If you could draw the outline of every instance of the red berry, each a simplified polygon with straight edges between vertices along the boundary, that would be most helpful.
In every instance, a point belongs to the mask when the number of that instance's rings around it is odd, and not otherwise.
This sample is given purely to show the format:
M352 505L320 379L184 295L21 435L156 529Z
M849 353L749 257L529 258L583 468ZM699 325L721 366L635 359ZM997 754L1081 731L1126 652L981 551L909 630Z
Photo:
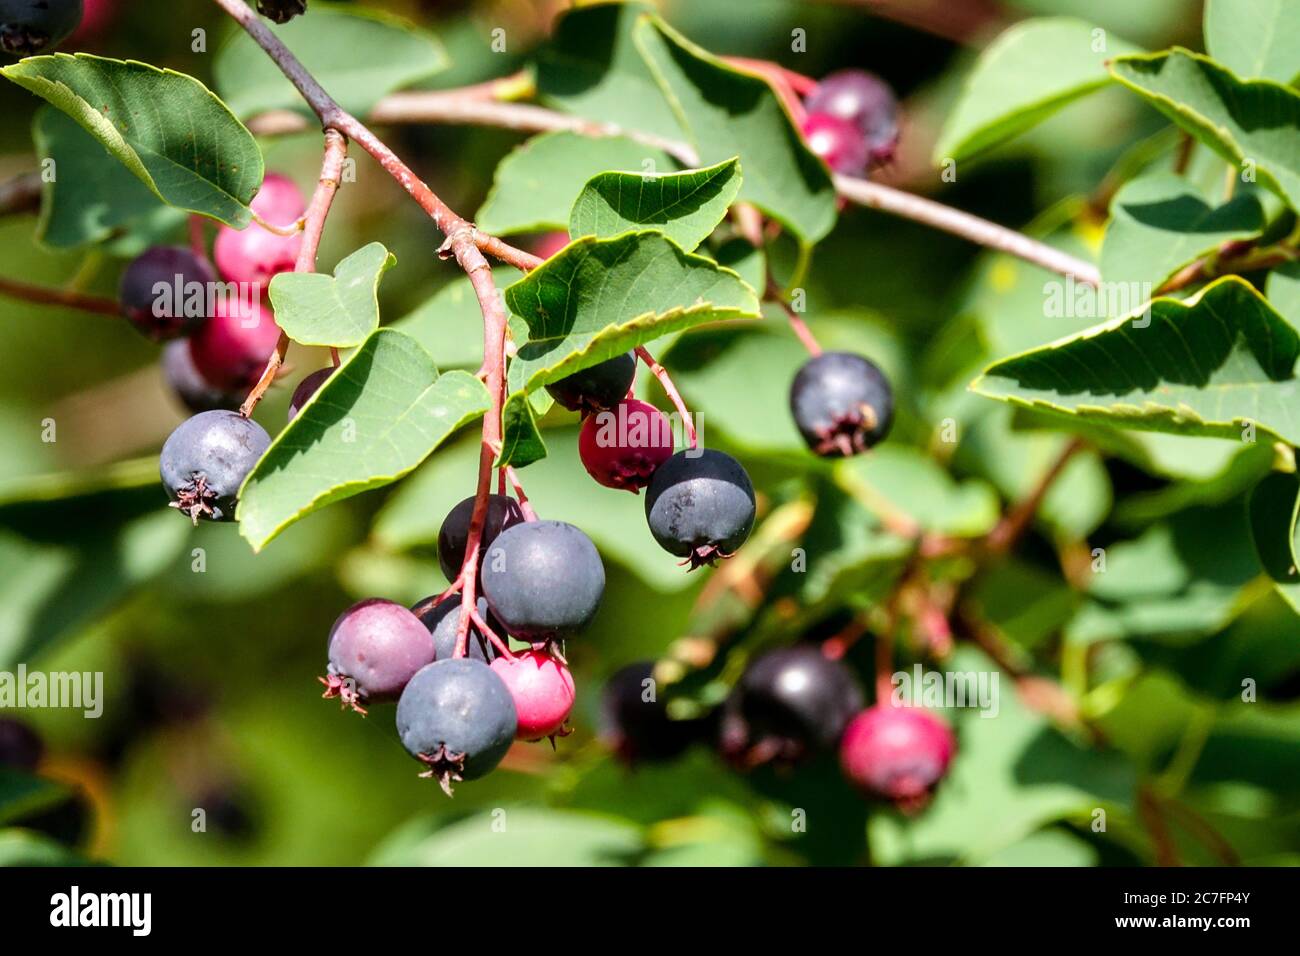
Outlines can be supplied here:
M574 704L575 690L573 678L568 668L556 658L543 651L529 650L515 655L514 660L501 656L492 661L491 668L505 684L514 702L518 719L516 739L534 741L561 732Z
M863 175L868 163L869 153L864 135L853 123L833 115L822 113L808 113L803 123L803 133L812 152L822 159L835 172L853 176Z
M253 222L240 231L225 225L220 228L214 246L214 257L218 270L227 281L254 284L264 289L274 275L294 269L303 238L301 231L285 237L272 232ZM303 215L306 205L296 185L286 177L276 174L268 174L250 207L264 220L276 226L288 226Z
M945 775L956 750L956 742L950 727L942 718L922 708L878 704L859 713L847 726L840 744L841 766L847 778L867 794L892 801L904 809L917 809L925 803L933 789Z
M226 391L246 389L255 384L277 344L280 334L269 305L261 301L247 302L239 297L230 296L216 306L211 317L190 341L194 364L204 378L216 388Z
M581 428L579 439L580 456L587 471L599 483L607 487L637 491L648 484L656 469L673 454L675 445L670 422L660 410L645 402L635 399L625 399L609 410L588 415Z

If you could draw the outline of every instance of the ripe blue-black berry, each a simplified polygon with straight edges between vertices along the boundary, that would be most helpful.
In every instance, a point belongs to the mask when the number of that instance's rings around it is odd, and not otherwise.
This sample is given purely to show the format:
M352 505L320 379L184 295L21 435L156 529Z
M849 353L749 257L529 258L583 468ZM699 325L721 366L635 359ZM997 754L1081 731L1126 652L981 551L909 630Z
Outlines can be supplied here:
M893 157L899 137L896 97L889 85L874 75L861 70L847 69L827 75L806 99L804 105L809 112L829 115L852 123L862 134L868 154L867 164L873 167L889 161Z
M850 719L863 707L863 695L856 679L844 664L827 658L816 645L800 645L771 651L757 658L747 667L724 708L720 743L724 754L737 763L748 766L774 759L794 762L809 753L834 748Z
M194 364L189 344L186 340L174 340L165 345L162 356L162 364L164 379L175 395L189 411L195 413L217 409L231 410L238 407L241 400L240 396L223 391L210 384L202 375Z
M306 12L307 6L307 0L258 0L257 7L259 13L276 23L285 23L297 16Z
M210 265L185 247L157 246L147 250L132 261L122 275L118 299L123 312L136 329L153 340L164 340L190 334L201 326L207 317L208 294L217 276Z
M840 762L846 777L866 794L891 801L905 811L916 811L927 802L932 791L946 774L956 750L956 741L948 724L940 717L922 708L882 703L862 711L847 725L840 746Z
M352 606L339 616L331 629L328 642L328 677L319 678L326 687L325 698L339 697L343 703L364 714L363 702L396 699L416 672L435 659L433 638L420 620L408 609L394 602L380 599L368 599Z
M234 517L239 487L270 444L270 437L259 424L234 412L215 410L200 413L188 419L175 429L165 442L160 455L160 472L164 486L173 500L171 504L197 524L198 520L231 521Z
M317 370L304 378L295 389L291 398L288 413L288 420L291 421L296 417L297 413L334 372L333 366Z
M436 660L453 659L459 624L462 595L454 594L435 604L431 597L420 602L412 608L434 639ZM468 635L466 655L470 658L490 663L496 656L496 649L480 631L476 625L471 622ZM486 600L481 596L476 599L477 610L490 627L493 623Z
M34 771L38 766L44 750L40 737L24 723L10 718L0 718L0 768L12 768L27 771Z
M82 0L0 0L0 50L15 56L29 56L49 51L68 37L81 22L83 10Z
M555 640L574 634L592 621L603 595L605 576L602 561L593 543L580 529L561 521L535 521L514 525L503 532L490 547L480 573L484 595L493 613L510 635L535 643Z
M429 768L420 776L436 778L448 796L452 795L451 781L472 780L486 775L500 763L514 738L517 727L516 709L506 685L484 662L465 658L434 661L420 670L407 685L397 704L396 723L401 742L409 753Z
M654 661L640 661L621 668L610 677L602 690L599 722L601 735L608 740L618 755L628 763L669 760L681 754L694 742L707 735L707 721L699 719L670 720L664 701L659 698L653 676Z
M645 506L648 525L657 542L671 554L687 559L693 569L734 553L748 537L753 525L756 507L753 485L746 471L736 459L720 451L706 449L680 451L658 468L648 486Z
M860 453L880 442L888 432L893 418L893 398L890 384L878 366L860 355L842 352L825 352L807 361L796 375L790 390L790 406L796 424L806 442L815 453L824 457L845 457Z
M438 552L440 568L448 581L453 581L459 574L464 562L475 501L473 495L458 503L447 515L439 531ZM503 530L523 521L524 517L516 501L506 496L490 494L481 539L479 560L481 564L488 548Z
M546 386L547 391L561 405L570 410L589 412L611 408L624 398L631 387L636 372L636 357L634 352L630 351L587 368Z

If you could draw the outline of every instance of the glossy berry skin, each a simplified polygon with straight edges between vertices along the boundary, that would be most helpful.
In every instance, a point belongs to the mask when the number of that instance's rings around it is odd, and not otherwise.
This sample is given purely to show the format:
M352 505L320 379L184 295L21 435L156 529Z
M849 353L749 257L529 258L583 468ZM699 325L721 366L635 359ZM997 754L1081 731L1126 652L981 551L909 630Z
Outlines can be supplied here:
M238 408L242 397L218 389L209 384L195 366L189 342L184 340L167 342L161 358L164 380L182 404L192 413L220 409L232 410Z
M275 234L254 222L240 231L224 225L218 231L213 250L217 267L223 278L231 282L255 284L262 294L275 274L294 270L303 239L302 231L286 236ZM265 221L277 227L287 227L304 214L306 205L296 185L285 176L269 173L251 204L253 211Z
M81 22L83 11L82 0L0 0L0 51L15 56L29 56L51 51L70 35Z
M657 468L673 454L674 442L671 425L667 417L653 405L636 399L624 399L611 409L590 414L585 418L579 434L579 449L581 460L588 473L600 484L608 487L636 492L647 485Z
M605 578L603 564L595 546L581 530L565 522L544 520L520 523L504 531L489 548L480 573L484 595L492 611L508 633L520 639L536 643L557 640L577 633L593 619L604 592Z
M756 507L753 485L743 466L734 458L720 451L705 449L678 452L657 469L647 489L645 507L648 525L657 542L670 553L688 560L692 569L732 555L747 540L754 523Z
M259 424L232 411L214 410L200 413L188 419L175 429L164 443L160 456L160 472L163 483L176 507L196 524L200 518L216 521L233 521L240 485L270 444L270 437Z
M850 122L828 114L811 112L805 116L802 126L803 134L811 151L820 158L835 172L850 176L861 176L866 170L869 158L866 141L860 130Z
M280 330L274 319L270 306L262 302L247 302L232 296L216 304L213 314L190 340L191 353L196 367L204 378L217 387L232 392L247 391L257 382L278 342Z
M956 750L955 738L947 722L924 708L886 704L876 705L858 714L847 726L840 744L840 762L846 777L866 794L891 801L905 810L917 809L924 804L935 787L946 774Z
M808 112L830 115L852 123L863 135L868 153L868 165L874 167L892 159L898 142L897 100L891 88L879 78L865 71L849 69L827 75L806 99L804 105Z
M39 736L24 723L10 718L0 718L0 768L10 768L30 772L35 771L44 752L44 746Z
M721 750L731 759L750 764L772 759L795 761L812 752L833 749L848 722L863 707L863 695L857 680L843 663L827 658L816 645L807 644L773 650L760 656L748 665L727 703L721 733Z
M842 352L825 352L807 361L796 375L790 390L790 407L797 427L810 448L821 457L846 457L860 453L876 445L887 435L893 419L893 398L891 386L878 366L860 355Z
M575 700L575 687L571 673L565 664L544 651L528 650L515 655L514 660L501 656L492 662L491 668L503 681L510 693L515 705L518 724L516 732L517 740L536 741L562 732Z
M288 420L292 421L297 415L299 411L329 378L334 372L334 367L327 367L318 370L303 378L296 388L291 398L288 410Z
M694 742L705 737L705 720L672 720L657 693L651 694L654 661L640 661L621 668L610 677L602 690L599 723L601 735L611 744L617 754L627 763L666 761L680 755Z
M328 677L319 679L326 685L325 698L339 697L343 703L364 714L363 702L395 700L416 672L435 659L433 638L418 617L402 605L384 599L368 599L355 604L338 617L331 629L328 642Z
M567 247L570 241L568 233L563 231L554 231L543 234L534 240L531 247L533 254L543 259L548 259Z
M636 356L632 350L616 357L589 367L546 386L547 391L560 405L572 411L589 412L612 408L626 396L634 380L636 368Z
M282 24L307 11L307 0L258 0L257 7L259 13L276 23Z
M448 513L439 531L438 552L440 568L448 581L454 581L459 574L464 563L475 500L473 495L461 501ZM480 556L480 566L491 544L503 530L524 521L524 517L517 502L508 496L489 495L487 512L481 537Z
M160 341L190 334L202 325L208 315L209 290L217 277L208 262L184 247L157 246L147 250L132 261L122 275L119 290L119 301L124 314L135 328L151 340Z
M517 727L515 704L505 684L484 662L459 658L437 661L419 670L406 686L397 704L396 723L399 736L408 753L429 767L421 776L434 777L450 797L452 781L471 780L484 776L498 765L514 739Z
M422 611L415 611L428 603L429 598L419 603L412 609L434 638L435 660L446 660L454 657L462 598L461 594L454 594ZM497 655L496 648L480 631L471 621L467 644L466 656L489 664ZM492 627L492 623L486 600L480 596L475 602L480 615Z

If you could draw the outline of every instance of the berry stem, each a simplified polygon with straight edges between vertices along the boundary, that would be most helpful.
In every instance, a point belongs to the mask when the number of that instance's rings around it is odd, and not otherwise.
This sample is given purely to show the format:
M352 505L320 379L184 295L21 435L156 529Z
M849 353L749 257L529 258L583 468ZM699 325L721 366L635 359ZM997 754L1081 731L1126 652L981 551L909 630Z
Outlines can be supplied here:
M676 409L686 431L688 440L691 448L695 448L698 442L696 430L692 415L666 369L658 363L645 347L639 345L635 350L639 359L648 367L658 380Z
M785 313L793 331L810 354L815 357L821 355L823 350L804 320L792 307L773 278L769 274L767 282L767 298L780 306Z
M278 226L264 219L255 211L251 211L254 223L267 231L279 236L289 237L296 235L305 228L305 217L295 220L292 224L285 226Z
M118 317L122 314L119 304L113 299L71 291L67 291L36 286L8 279L0 278L0 295L37 304L59 306L99 314Z
M877 706L891 701L893 688L892 674L893 670L893 635L894 626L892 622L888 628L881 628L876 637L875 646L875 691Z
M734 56L722 57L728 65L756 75L769 85L784 105L797 125L802 125L805 116L805 112L800 96L809 94L817 85L815 80L786 69L775 62Z
M1005 514L999 522L988 534L985 540L985 547L990 554L1004 554L1011 550L1028 529L1048 492L1074 456L1085 448L1085 442L1077 436L1069 441L1053 463L1043 474L1027 496Z
M316 258L325 222L340 184L344 162L347 154L347 140L336 129L326 129L324 136L324 155L319 179L304 218L304 239L295 264L295 272L315 272ZM245 417L249 417L281 369L290 344L289 336L282 332L262 374L241 406L240 413ZM337 366L337 351L334 358Z
M504 478L508 480L513 490L521 511L527 521L537 521L537 515L524 491L514 468L507 466L502 472Z
M34 212L39 210L42 192L42 181L40 173L34 171L20 174L0 183L0 216L14 214Z

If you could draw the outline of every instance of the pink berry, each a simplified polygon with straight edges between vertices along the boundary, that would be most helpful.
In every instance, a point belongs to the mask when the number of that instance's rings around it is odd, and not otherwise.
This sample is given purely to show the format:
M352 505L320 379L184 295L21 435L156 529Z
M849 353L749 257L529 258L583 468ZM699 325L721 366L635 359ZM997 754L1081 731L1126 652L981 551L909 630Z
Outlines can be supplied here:
M549 259L569 244L569 235L561 230L542 234L532 242L532 250L535 255L544 259Z
M892 801L903 809L917 809L925 803L933 789L945 775L956 751L956 741L948 724L940 717L922 708L878 704L859 713L846 727L840 745L841 766L848 779L867 794Z
M224 225L218 231L214 246L214 258L218 269L226 281L255 284L264 290L274 275L294 269L303 238L301 231L287 237L273 233L254 222L240 231ZM306 205L296 185L286 177L276 174L268 174L250 207L264 220L276 226L289 226L304 214Z
M302 407L328 379L334 373L334 367L330 366L316 371L303 378L296 388L292 395L288 411L288 420L292 421Z
M231 296L216 304L211 317L190 340L191 353L196 367L205 380L217 388L227 392L250 388L258 380L278 342L280 332L269 305L260 301L250 302Z
M813 112L807 114L803 123L803 133L811 151L819 157L835 172L858 177L865 171L869 156L866 140L861 131L851 122L829 114Z
M871 166L876 166L892 160L899 138L896 98L892 89L883 81L871 73L854 69L836 71L823 78L805 100L805 109L811 113L829 114L853 123L865 137Z
M325 698L339 696L344 704L365 713L359 702L397 699L415 673L434 660L435 649L432 635L416 615L404 606L382 599L368 599L352 606L341 614L331 629L328 641L329 677L319 679L326 685Z
M597 482L607 487L637 491L648 484L656 469L673 454L675 445L670 422L660 410L645 402L635 399L624 399L611 409L587 415L579 434L579 453L585 468Z
M516 735L519 740L535 741L561 732L574 704L575 688L572 676L567 667L557 659L544 651L530 650L517 654L513 660L502 656L495 659L490 667L505 684L514 702L518 720Z

